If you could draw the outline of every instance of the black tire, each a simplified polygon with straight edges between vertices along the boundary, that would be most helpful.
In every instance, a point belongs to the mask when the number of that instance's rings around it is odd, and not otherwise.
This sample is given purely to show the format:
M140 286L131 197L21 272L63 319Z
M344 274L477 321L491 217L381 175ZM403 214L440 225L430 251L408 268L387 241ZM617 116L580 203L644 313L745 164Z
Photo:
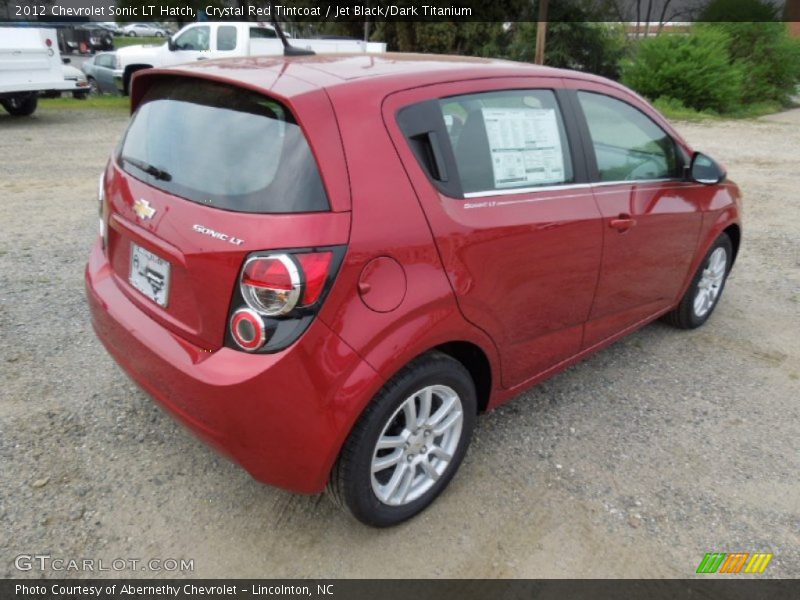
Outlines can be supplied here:
M431 352L416 359L407 365L378 392L359 419L344 445L330 478L328 488L330 497L341 508L349 510L355 518L365 524L376 527L387 527L403 522L426 509L446 487L458 469L469 445L476 420L477 402L474 383L469 373L462 364L449 356L439 352ZM373 489L371 467L377 441L400 407L415 393L433 385L445 386L455 392L461 401L462 415L461 433L451 459L434 484L417 498L399 506L392 506L381 501ZM424 474L425 470L414 465L414 472Z
M127 33L128 38L129 37L137 37L137 33L135 31L131 31Z
M673 326L682 329L694 329L704 324L712 314L722 295L733 260L733 247L728 234L722 233L715 241L703 259L685 294L675 309L664 316L663 320ZM698 315L695 309L695 301L704 272L708 267L712 255L719 247L725 250L726 263L722 280L718 287L718 291L711 304L703 314Z
M3 101L3 106L10 115L19 117L24 116L28 116L34 113L38 104L38 99L36 95L32 94L25 96L19 96L8 98Z

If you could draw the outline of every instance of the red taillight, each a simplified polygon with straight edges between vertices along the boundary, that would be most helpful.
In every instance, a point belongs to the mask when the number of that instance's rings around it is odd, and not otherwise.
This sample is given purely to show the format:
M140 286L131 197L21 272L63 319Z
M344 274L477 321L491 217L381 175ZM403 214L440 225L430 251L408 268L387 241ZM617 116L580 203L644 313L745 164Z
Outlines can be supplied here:
M264 251L252 254L245 261L231 307L229 326L226 343L230 347L255 352L276 352L293 343L306 329L313 320L321 305L327 290L344 255L345 246L331 246L317 252L291 250L270 252ZM263 331L263 338L252 336L259 331Z
M241 283L241 292L249 307L260 314L267 316L278 316L287 314L297 305L301 292L301 280L297 265L289 255L283 254L277 254L261 257L253 257L248 260L243 271Z
M243 275L242 280L245 285L287 291L293 288L292 274L290 270L292 266L287 264L287 261L282 259L289 258L282 255L279 257L273 257L259 258L249 261L245 268Z
M99 233L103 249L106 247L107 221L108 216L106 208L105 181L105 169L101 174L98 183L98 189L97 194L98 198L99 218Z
M266 342L266 333L264 323L260 315L249 309L245 308L237 311L231 319L231 334L235 342L243 349L249 351L254 351L260 348Z
M289 313L297 306L309 306L318 300L321 294L328 276L333 256L331 251L318 253L276 254L252 258L247 261L242 275L241 284L242 295L250 308L265 316L280 316Z
M51 48L53 43L51 39L47 38L45 41L46 44L49 49L50 46Z
M305 281L305 286L302 299L302 305L311 305L320 297L329 273L333 256L333 252L321 252L317 253L298 254L296 257L301 266Z

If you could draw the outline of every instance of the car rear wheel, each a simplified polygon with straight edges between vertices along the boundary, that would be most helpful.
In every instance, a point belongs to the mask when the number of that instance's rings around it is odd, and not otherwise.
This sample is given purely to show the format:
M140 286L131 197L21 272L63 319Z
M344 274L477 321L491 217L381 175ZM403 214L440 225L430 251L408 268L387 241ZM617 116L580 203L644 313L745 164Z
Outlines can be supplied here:
M2 105L9 114L13 116L28 116L34 113L38 104L38 99L36 95L32 94L25 96L16 96L2 100Z
M101 94L101 91L97 82L93 77L88 77L89 89L89 94L93 96L97 96Z
M714 310L722 294L732 264L733 252L731 240L727 234L722 233L715 241L701 263L690 285L678 306L664 317L665 321L678 328L689 329L698 327L707 321Z
M347 509L359 520L367 525L382 527L394 525L412 517L428 507L448 484L457 470L467 450L476 420L476 391L470 375L461 363L442 353L432 352L413 361L383 387L364 412L345 443L329 482L329 493L339 506Z

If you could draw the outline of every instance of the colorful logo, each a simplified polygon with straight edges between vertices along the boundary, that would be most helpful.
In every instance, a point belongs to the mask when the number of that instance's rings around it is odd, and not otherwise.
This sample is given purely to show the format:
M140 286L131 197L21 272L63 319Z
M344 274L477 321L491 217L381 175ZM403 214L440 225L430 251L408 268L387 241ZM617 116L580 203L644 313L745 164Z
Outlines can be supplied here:
M706 553L700 564L697 568L696 573L706 574L721 573L731 573L735 574L742 573L758 574L763 573L773 557L773 553L751 553L742 552L740 553Z

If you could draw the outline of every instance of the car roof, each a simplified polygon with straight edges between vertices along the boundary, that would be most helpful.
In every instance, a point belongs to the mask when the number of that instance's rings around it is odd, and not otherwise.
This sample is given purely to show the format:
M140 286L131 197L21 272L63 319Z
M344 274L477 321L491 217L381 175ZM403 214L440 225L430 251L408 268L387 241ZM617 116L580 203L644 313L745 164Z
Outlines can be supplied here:
M299 93L311 87L325 88L343 85L358 85L385 94L408 88L450 81L496 77L548 77L575 78L612 83L603 78L578 72L537 65L485 58L428 54L388 53L374 54L359 53L289 57L255 56L203 61L155 71L165 75L171 73L230 81L268 92L274 89L281 79L290 78L307 84L295 87ZM281 86L282 95L286 95L286 86Z

